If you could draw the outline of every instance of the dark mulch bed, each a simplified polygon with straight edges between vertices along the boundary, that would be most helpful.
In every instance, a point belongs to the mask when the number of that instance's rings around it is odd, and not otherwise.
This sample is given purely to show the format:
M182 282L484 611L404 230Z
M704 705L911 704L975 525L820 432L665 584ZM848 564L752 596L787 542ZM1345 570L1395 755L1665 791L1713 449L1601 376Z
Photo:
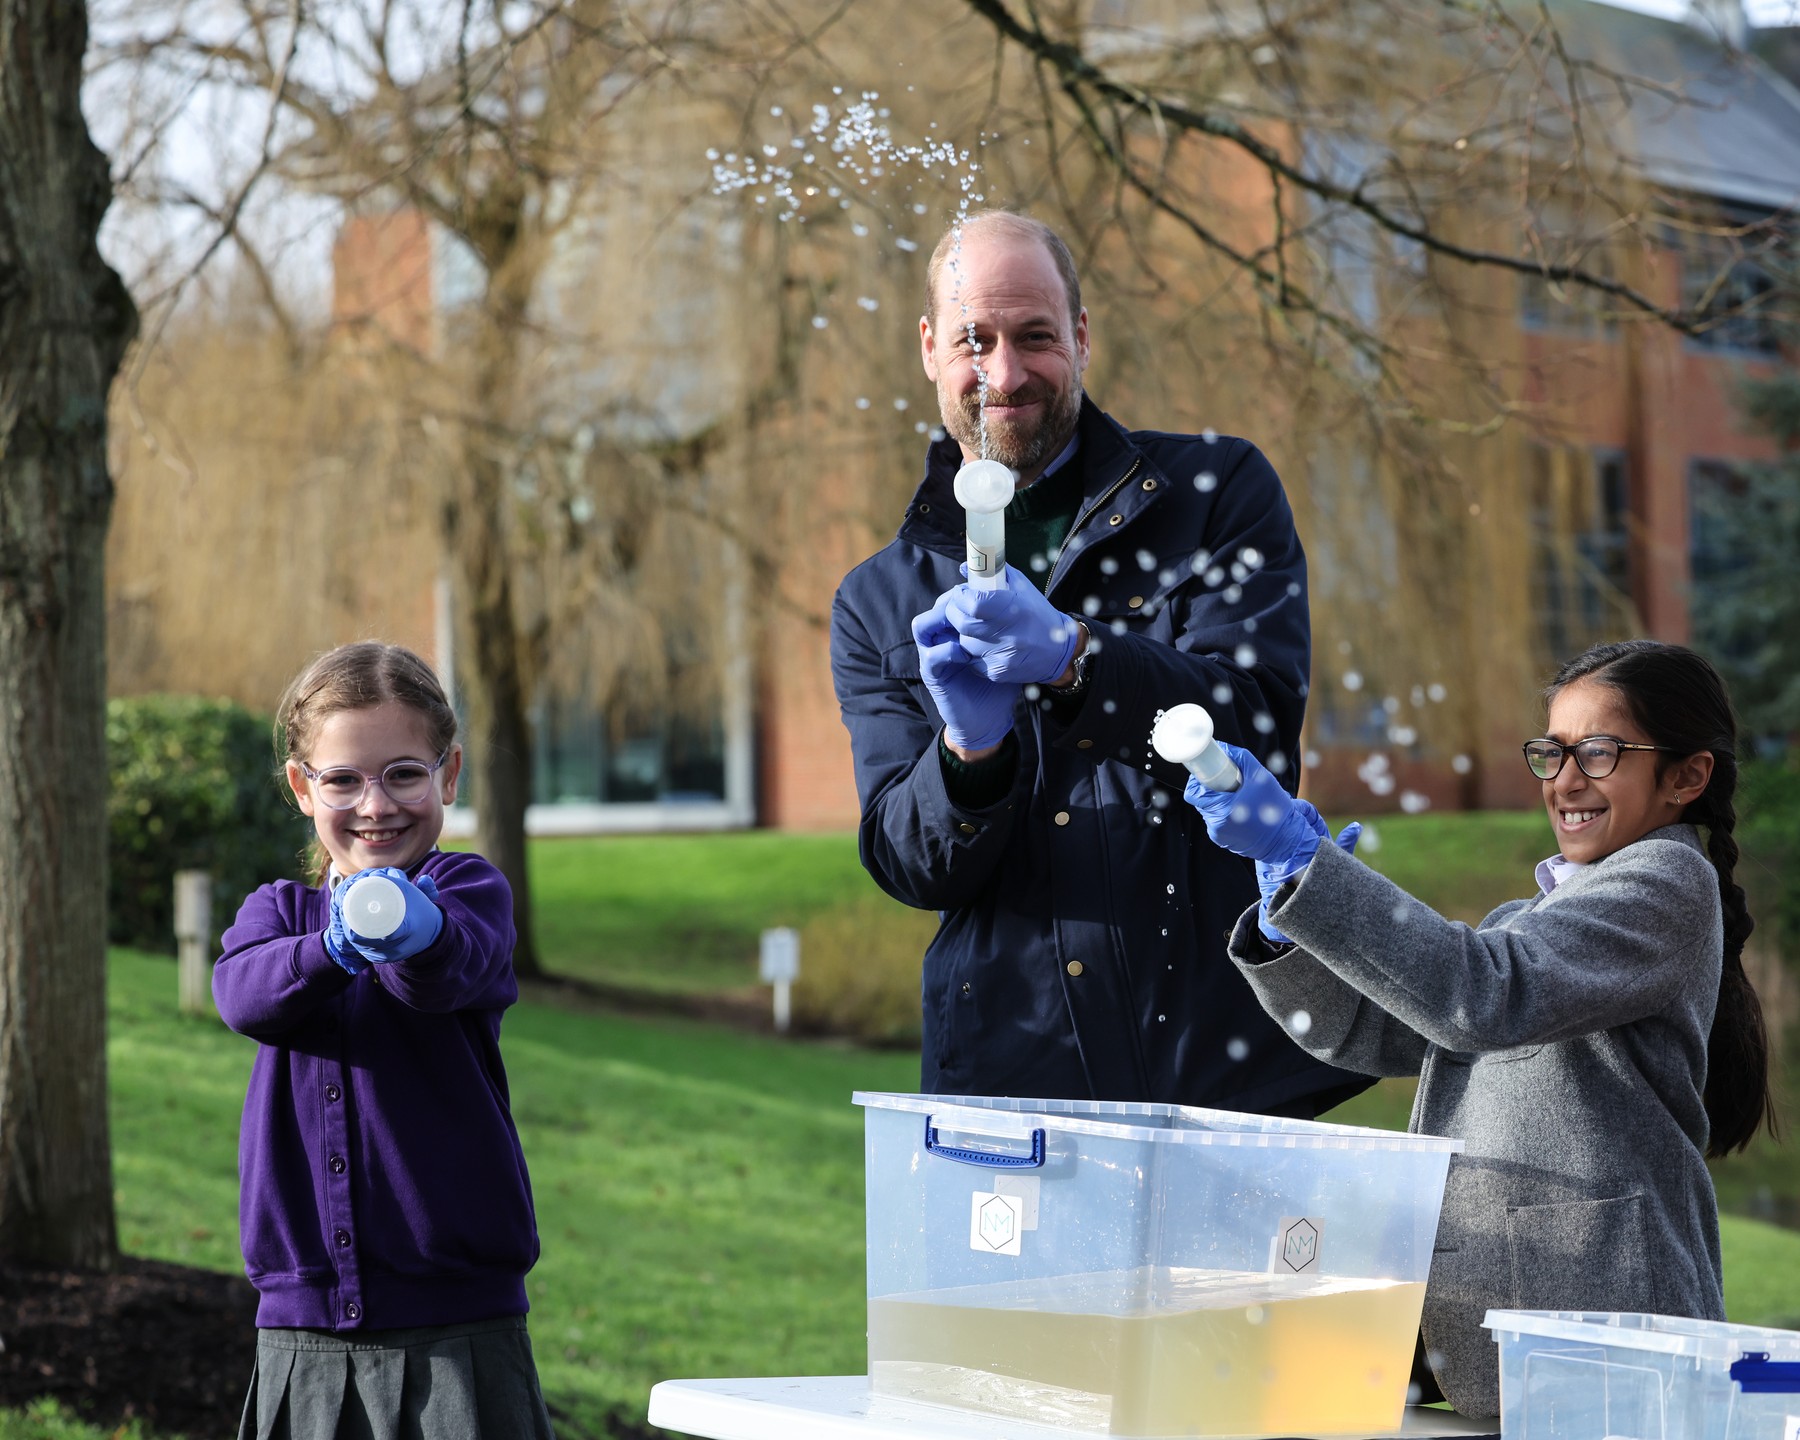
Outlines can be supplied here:
M245 1279L145 1259L123 1258L111 1274L35 1270L0 1264L0 1406L19 1407L40 1396L55 1396L94 1424L112 1425L135 1416L158 1430L180 1432L196 1440L234 1436L254 1361L256 1295Z
M254 1360L256 1293L242 1277L124 1256L113 1274L37 1270L0 1263L0 1407L17 1409L44 1395L58 1399L92 1423L108 1427L135 1417L157 1431L181 1433L191 1440L228 1440L235 1436ZM617 1411L599 1417L599 1433L611 1440L660 1440L665 1433ZM560 1435L575 1437L583 1433L571 1418L553 1410Z

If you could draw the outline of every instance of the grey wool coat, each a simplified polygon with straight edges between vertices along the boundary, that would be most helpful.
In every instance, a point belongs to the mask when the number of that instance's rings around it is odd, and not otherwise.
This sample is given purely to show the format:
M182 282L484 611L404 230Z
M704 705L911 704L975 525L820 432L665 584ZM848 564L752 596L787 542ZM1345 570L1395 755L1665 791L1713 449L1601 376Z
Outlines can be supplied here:
M1475 927L1447 920L1332 844L1322 844L1305 873L1275 897L1270 916L1295 947L1271 952L1249 910L1233 930L1230 953L1270 1013L1284 1021L1303 1048L1337 1066L1374 1075L1421 1076L1409 1129L1463 1139L1466 1150L1452 1160L1424 1306L1422 1335L1441 1389L1459 1412L1480 1418L1499 1414L1497 1347L1480 1325L1488 1307L1642 1312L1724 1319L1716 1199L1703 1159L1709 1128L1703 1105L1707 1049L1722 967L1722 917L1717 878L1693 827L1673 824L1573 873L1548 893L1502 905Z

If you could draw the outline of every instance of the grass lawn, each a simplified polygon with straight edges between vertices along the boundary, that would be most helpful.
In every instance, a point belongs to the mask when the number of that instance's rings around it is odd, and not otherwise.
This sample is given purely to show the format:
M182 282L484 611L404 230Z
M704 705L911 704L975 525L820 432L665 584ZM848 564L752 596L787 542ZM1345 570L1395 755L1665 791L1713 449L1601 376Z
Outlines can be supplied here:
M1540 810L1520 812L1442 813L1382 816L1366 824L1378 843L1369 846L1367 832L1356 853L1373 867L1444 914L1474 924L1502 902L1535 893L1534 866L1556 849L1546 814ZM1328 817L1334 832L1355 816Z
M756 984L758 937L764 928L801 925L814 915L875 888L858 861L854 835L805 835L753 832L730 835L568 838L534 842L529 854L540 949L546 969L562 974L653 991L722 989Z
M824 910L879 892L858 862L854 834L796 835L754 832L724 835L550 838L532 843L530 861L539 945L546 968L562 974L652 991L720 989L756 984L757 939L762 928L801 925ZM1384 816L1373 825L1376 842L1361 851L1372 864L1458 918L1478 919L1499 902L1530 891L1532 866L1553 848L1543 814L1502 812L1476 816L1450 815ZM1337 827L1354 816L1331 817Z

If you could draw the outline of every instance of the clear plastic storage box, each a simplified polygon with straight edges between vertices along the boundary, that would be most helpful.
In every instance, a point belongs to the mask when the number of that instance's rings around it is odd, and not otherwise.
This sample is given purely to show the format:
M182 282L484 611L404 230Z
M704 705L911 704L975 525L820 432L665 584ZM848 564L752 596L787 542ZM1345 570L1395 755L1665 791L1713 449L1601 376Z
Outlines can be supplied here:
M1167 1105L857 1093L865 1109L870 1383L873 1392L1120 1437L1362 1435L1399 1428L1448 1164L1460 1141Z
M1794 1440L1800 1433L1800 1332L1656 1315L1489 1310L1484 1322L1500 1346L1502 1433L1506 1440Z

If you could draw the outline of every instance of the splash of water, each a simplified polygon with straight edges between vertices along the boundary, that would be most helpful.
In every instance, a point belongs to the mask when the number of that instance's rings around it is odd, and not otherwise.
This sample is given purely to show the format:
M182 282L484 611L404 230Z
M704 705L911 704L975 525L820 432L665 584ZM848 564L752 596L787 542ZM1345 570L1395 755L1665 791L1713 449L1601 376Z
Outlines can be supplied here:
M957 196L946 263L952 278L951 293L970 344L978 384L980 456L990 458L986 411L990 385L979 338L963 294L962 240L970 207L984 203L980 166L970 150L944 138L913 144L897 141L890 127L891 109L880 105L878 91L866 91L839 112L828 104L814 103L804 126L788 119L785 144L767 140L742 153L709 149L715 195L743 194L758 205L770 207L780 221L805 224L812 206L849 211L854 203L879 204L885 184L894 181L910 192L917 180L954 178ZM915 253L920 245L911 236L896 234L892 244L904 253ZM857 220L850 225L853 237L868 238L874 228ZM929 206L915 199L905 206L913 216L926 216ZM780 105L770 107L770 119L784 120L785 112ZM865 297L857 303L872 314L877 303ZM813 321L821 329L826 322L822 315Z

